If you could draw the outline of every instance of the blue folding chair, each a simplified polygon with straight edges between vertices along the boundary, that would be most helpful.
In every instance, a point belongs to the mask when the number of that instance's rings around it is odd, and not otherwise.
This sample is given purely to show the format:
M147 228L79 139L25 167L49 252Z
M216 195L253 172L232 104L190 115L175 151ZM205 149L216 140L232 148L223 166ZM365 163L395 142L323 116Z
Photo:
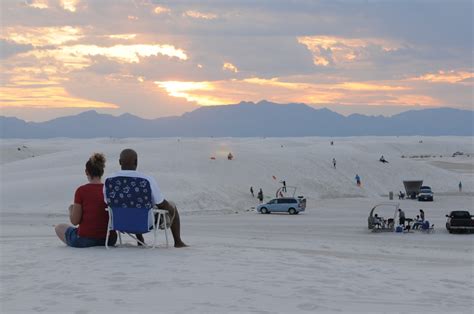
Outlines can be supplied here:
M167 210L155 208L152 199L151 187L149 181L143 178L119 176L117 177L107 178L105 182L105 194L108 206L107 210L109 213L109 220L107 230L107 237L105 243L107 250L110 231L114 230L117 231L120 245L122 245L121 233L125 233L144 246L148 246L136 238L133 234L144 234L153 230L154 235L154 239L152 247L155 248L157 241L157 229L164 229L167 248L169 245L168 239L169 219L169 214ZM157 219L154 218L157 214Z

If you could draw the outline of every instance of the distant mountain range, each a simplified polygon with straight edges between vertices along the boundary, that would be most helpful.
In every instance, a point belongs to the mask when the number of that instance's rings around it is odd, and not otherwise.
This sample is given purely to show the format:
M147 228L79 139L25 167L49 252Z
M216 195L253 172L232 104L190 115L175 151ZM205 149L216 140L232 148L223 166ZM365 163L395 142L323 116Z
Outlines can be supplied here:
M252 137L258 136L279 137L314 136L357 136L374 135L378 136L411 135L439 136L443 135L474 136L474 111L447 108L412 110L389 117L354 114L346 117L327 109L315 109L304 104L278 104L264 101L258 103L244 102L233 105L203 107L179 116L154 119L145 119L129 114L115 116L88 111L72 116L63 117L40 123L28 122L12 117L0 116L0 138L46 138L59 137L78 138L111 137L117 138L130 137Z

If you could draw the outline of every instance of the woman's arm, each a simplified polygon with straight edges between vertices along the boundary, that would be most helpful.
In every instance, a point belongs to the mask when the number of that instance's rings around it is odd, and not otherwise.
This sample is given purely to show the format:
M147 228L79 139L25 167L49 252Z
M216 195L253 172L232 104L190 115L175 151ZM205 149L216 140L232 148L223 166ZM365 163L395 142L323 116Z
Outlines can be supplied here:
M73 225L79 225L82 219L82 205L80 204L75 203L69 206L70 220Z

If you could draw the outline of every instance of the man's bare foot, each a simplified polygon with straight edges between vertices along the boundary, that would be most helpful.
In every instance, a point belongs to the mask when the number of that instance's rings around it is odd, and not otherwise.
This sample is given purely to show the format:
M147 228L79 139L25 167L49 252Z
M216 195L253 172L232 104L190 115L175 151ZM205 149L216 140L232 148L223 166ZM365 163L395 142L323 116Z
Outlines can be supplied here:
M175 248L179 248L185 247L189 246L184 243L185 242L179 241L181 242L176 242L174 245Z

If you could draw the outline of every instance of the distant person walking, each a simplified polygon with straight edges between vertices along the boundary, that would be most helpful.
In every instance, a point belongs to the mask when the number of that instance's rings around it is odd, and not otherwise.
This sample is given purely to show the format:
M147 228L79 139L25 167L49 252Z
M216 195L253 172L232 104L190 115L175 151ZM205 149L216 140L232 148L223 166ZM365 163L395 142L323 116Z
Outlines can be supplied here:
M286 181L282 180L284 181L281 181L281 182L283 186L282 187L282 191L286 193L287 189L286 191Z
M359 186L360 188L361 184L361 179L359 175L357 173L355 177L355 178L357 186Z
M334 158L332 159L333 167L335 170L336 168L336 159Z
M250 192L252 196L253 198L254 196L254 191L252 185L250 188Z
M405 225L405 214L403 210L399 208L398 210L399 212L399 224L403 226Z
M462 192L462 182L460 181L458 185L459 189L459 192Z
M263 201L263 192L261 188L260 189L258 193L258 196L257 196L260 202L262 203Z

